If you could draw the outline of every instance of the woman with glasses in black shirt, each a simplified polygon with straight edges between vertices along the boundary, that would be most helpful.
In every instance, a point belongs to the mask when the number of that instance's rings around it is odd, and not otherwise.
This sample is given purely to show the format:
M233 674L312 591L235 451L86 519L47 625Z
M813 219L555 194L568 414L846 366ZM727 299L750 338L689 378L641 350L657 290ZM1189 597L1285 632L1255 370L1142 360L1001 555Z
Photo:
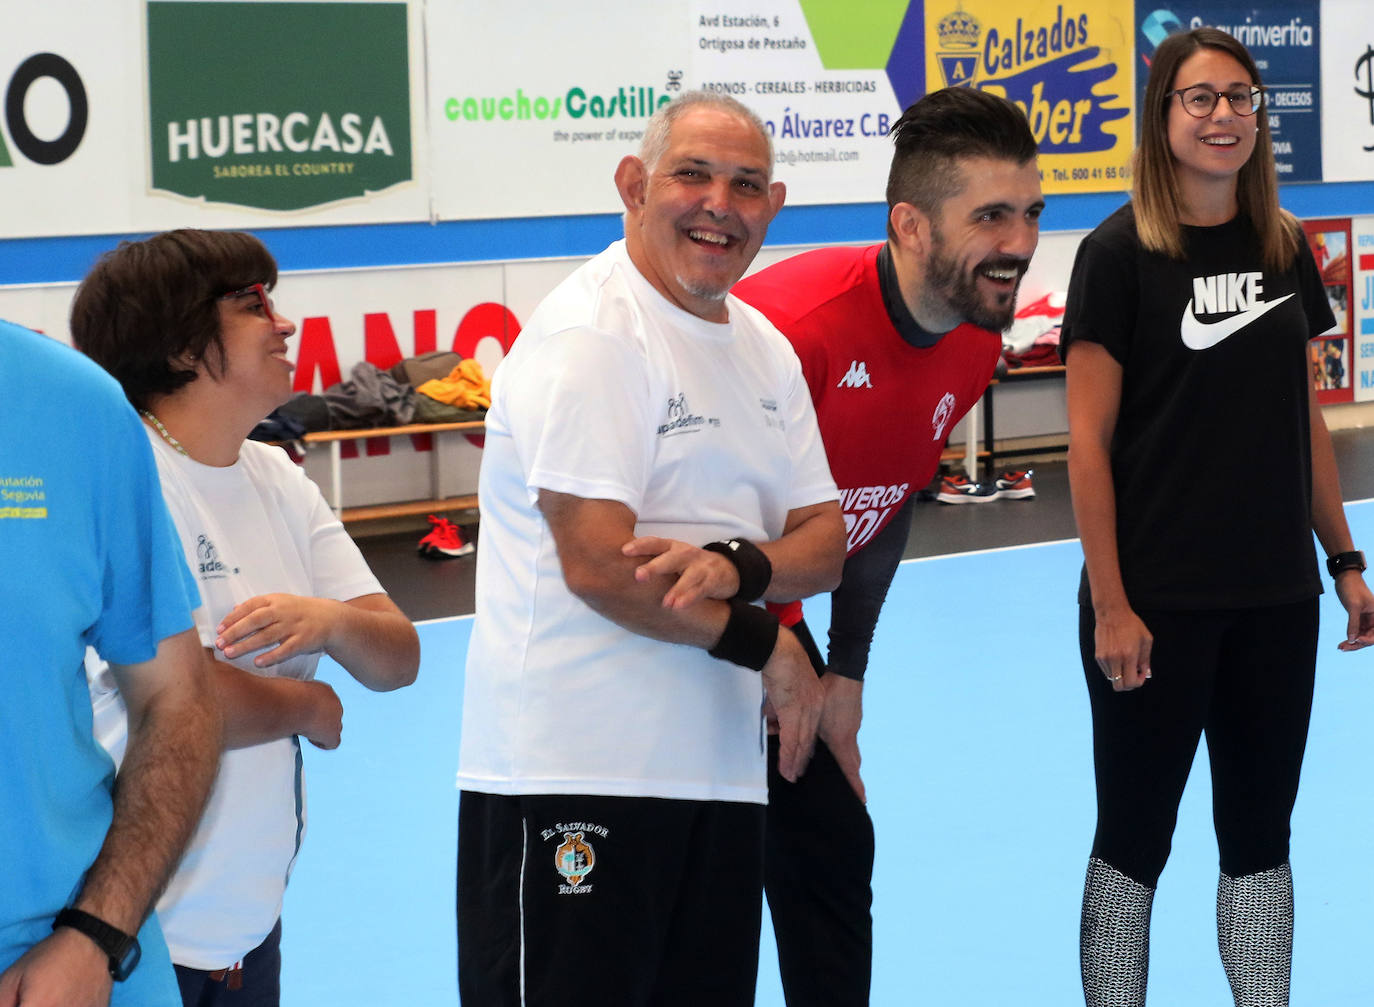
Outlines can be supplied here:
M1374 643L1374 603L1346 525L1331 442L1313 393L1306 360L1307 341L1335 323L1297 220L1280 208L1262 85L1254 61L1240 43L1219 29L1201 28L1165 38L1155 53L1144 101L1132 200L1084 240L1075 263L1061 338L1067 366L1071 488L1086 563L1080 591L1080 644L1092 710L1098 813L1080 920L1082 980L1087 1005L1144 1005L1153 892L1168 855L1179 802L1201 734L1207 736L1220 862L1216 920L1222 959L1237 1005L1287 1005L1294 915L1288 836L1312 702L1321 582L1311 536L1315 529L1349 618L1340 647L1348 651Z

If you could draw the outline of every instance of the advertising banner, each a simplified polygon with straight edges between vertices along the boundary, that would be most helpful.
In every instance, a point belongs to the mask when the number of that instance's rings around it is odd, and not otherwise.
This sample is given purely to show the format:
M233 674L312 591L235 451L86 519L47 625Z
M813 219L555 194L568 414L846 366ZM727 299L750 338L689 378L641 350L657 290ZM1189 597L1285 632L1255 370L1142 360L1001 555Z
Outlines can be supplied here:
M1168 34L1205 25L1220 28L1241 41L1253 57L1266 89L1263 112L1268 117L1279 182L1318 181L1322 176L1322 151L1319 24L1317 0L1290 0L1250 3L1241 0L1209 0L1203 4L1193 0L1163 8L1137 0L1136 15L1140 59L1138 93L1142 99L1152 51Z
M0 37L0 85L6 97L0 124L0 237L119 233L162 230L181 226L248 227L428 220L429 189L422 102L410 96L424 94L421 2L208 2L84 3L77 0L49 0L8 21Z
M1351 237L1353 248L1351 261L1353 281L1350 303L1353 315L1356 378L1353 382L1355 401L1374 401L1374 216L1352 218Z
M691 56L687 0L664 0L650 4L603 0L558 5L521 0L497 5L481 0L456 0L430 5L427 16L429 122L433 152L435 211L443 220L616 212L623 209L611 178L621 157L637 149L644 123L656 109L685 87Z
M993 0L981 4L896 2L856 5L845 0L761 0L743 11L702 0L674 0L652 5L600 0L569 9L519 3L494 7L475 0L430 6L427 15L436 216L446 219L612 212L622 209L610 179L620 157L635 151L648 115L683 89L703 87L733 95L758 113L773 134L777 177L787 182L790 205L881 201L891 154L887 131L904 108L931 90L954 84L987 88L1021 105L1039 142L1046 192L1110 191L1128 188L1133 132L1131 35L1114 0L1087 0L1075 6L1045 2L1018 9ZM516 58L508 41L545 59Z
M1374 5L1364 0L1323 0L1321 7L1321 96L1322 176L1325 181L1374 181Z
M692 7L693 58L690 78L693 85L731 94L755 111L772 133L776 161L775 176L787 183L789 204L881 202L893 150L887 132L902 112L889 77L888 66L905 13L902 3L872 4L837 3L832 0L777 0L749 8L748 14L723 13L723 4L697 0Z
M413 180L407 11L405 3L209 3L154 0L147 8L148 82L152 188L157 192L262 210L300 210L369 195ZM242 48L224 42L243 35L247 26L254 26L250 59Z
M1321 403L1350 402L1354 399L1352 373L1354 366L1351 314L1353 277L1351 265L1351 219L1303 220L1303 227L1323 282L1328 302L1335 317L1334 327L1309 341L1309 359L1313 384Z
M928 0L925 10L927 90L966 83L1003 96L1022 107L1040 146L1039 160L1045 193L1112 191L1128 188L1134 139L1132 46L1128 26L1123 22L1119 4L1104 0L1063 3L1010 4L988 0L959 3ZM907 104L909 96L899 91L897 100Z

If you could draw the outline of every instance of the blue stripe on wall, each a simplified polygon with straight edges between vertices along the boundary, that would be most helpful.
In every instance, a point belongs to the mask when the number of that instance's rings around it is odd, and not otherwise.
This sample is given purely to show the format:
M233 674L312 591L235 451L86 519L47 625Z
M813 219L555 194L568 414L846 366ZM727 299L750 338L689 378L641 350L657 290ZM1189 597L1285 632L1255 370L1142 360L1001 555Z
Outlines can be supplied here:
M622 233L619 214L441 222L256 229L286 271L458 262L479 262L595 254ZM0 285L78 281L97 257L124 238L145 238L146 234L0 239ZM885 232L886 213L883 203L785 207L770 230L769 244L788 245L879 240ZM1301 218L1374 214L1374 181L1290 185L1282 187L1282 204ZM1086 230L1095 226L1126 199L1124 192L1050 196L1042 223L1045 231Z

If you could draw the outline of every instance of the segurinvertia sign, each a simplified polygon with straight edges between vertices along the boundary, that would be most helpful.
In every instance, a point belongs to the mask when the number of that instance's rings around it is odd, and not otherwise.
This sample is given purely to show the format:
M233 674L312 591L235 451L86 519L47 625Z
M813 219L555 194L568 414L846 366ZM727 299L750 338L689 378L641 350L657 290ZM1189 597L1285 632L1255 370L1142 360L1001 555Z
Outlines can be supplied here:
M363 197L413 179L406 3L302 2L205 3L150 0L147 6L149 124L152 190L191 198L266 210L295 211Z

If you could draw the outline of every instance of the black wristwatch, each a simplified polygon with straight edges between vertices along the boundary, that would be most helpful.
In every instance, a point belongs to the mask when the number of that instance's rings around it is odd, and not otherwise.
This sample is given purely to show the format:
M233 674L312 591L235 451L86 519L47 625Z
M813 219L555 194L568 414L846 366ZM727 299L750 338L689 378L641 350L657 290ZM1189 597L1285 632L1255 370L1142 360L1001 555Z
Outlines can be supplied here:
M141 958L141 948L135 936L127 934L93 915L75 908L65 908L58 913L53 924L54 930L65 926L78 931L90 938L108 957L109 972L115 981L125 981L138 965Z
M1326 565L1329 573L1333 579L1341 573L1352 569L1363 572L1367 569L1365 558L1362 551L1355 550L1335 554L1327 558Z

